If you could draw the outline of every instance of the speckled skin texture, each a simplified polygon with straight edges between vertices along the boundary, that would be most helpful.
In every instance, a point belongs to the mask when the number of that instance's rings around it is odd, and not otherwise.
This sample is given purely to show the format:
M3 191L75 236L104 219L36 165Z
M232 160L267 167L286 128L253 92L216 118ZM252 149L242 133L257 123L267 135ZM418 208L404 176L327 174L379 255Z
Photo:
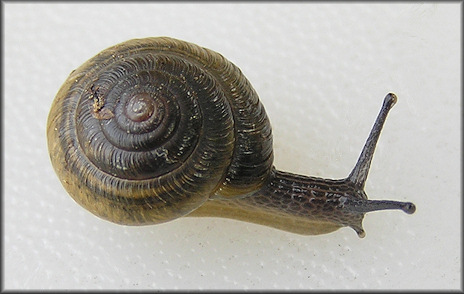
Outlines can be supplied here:
M353 184L343 180L331 180L292 174L274 170L268 183L251 196L230 200L220 200L216 199L209 201L190 215L193 216L212 216L233 218L270 226L280 229L306 235L329 233L343 226L350 226L362 235L362 224L363 214L344 209L344 203L347 197L361 197Z

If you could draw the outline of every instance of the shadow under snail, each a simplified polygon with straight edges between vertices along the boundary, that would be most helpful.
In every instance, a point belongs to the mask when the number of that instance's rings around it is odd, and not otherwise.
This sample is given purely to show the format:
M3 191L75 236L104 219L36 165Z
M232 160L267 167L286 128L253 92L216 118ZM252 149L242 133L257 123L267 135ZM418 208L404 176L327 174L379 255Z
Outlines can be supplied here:
M101 218L123 225L146 225L162 223L184 216L206 216L223 217L256 223L295 233L307 235L328 233L345 226L353 228L361 238L365 236L362 221L365 213L378 210L399 209L410 214L415 212L413 203L381 200L368 200L364 188L376 144L388 112L398 99L393 93L388 94L356 165L347 178L335 180L304 176L277 170L273 165L273 154L271 125L257 94L239 68L214 51L187 42L166 37L129 40L104 50L72 72L57 94L50 110L47 127L48 147L52 164L63 186L77 203Z

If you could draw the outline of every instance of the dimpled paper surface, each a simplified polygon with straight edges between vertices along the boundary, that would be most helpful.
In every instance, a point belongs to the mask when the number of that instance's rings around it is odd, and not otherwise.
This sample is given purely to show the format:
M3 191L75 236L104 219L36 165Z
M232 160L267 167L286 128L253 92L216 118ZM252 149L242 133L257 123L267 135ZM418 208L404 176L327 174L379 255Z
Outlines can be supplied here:
M460 100L460 19L461 3L314 4L301 2L289 4L203 3L21 3L3 2L4 30L3 114L4 118L3 279L5 289L457 289L461 287L461 279ZM46 141L46 119L54 96L71 71L103 49L127 39L168 35L218 51L242 69L258 93L273 126L275 165L281 170L336 179L346 176L354 165L386 94L391 90L400 98L388 118L374 157L366 188L370 199L390 199L415 202L417 210L413 216L398 210L367 214L363 223L367 236L360 240L350 227L322 236L302 236L244 222L213 218L183 218L157 226L123 227L101 220L77 205L62 187L50 163Z

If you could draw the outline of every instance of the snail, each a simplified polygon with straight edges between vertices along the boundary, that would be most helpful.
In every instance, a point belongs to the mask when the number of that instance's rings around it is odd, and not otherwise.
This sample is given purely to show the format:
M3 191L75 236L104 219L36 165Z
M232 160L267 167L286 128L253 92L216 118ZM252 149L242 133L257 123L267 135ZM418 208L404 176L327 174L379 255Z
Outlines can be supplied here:
M366 212L398 208L409 214L414 213L415 205L409 202L378 200L368 200L364 189L375 147L388 112L398 99L392 92L386 95L383 105L354 169L345 179L332 180L293 174L274 168L271 124L257 94L240 69L218 53L191 43L166 37L128 40L104 50L73 71L58 92L52 104L47 123L47 138L51 162L63 186L76 202L98 217L121 225L146 225L162 223L185 216L206 216L230 218L259 224L303 235L314 235L332 232L342 227L352 227L360 238L366 236L361 223Z

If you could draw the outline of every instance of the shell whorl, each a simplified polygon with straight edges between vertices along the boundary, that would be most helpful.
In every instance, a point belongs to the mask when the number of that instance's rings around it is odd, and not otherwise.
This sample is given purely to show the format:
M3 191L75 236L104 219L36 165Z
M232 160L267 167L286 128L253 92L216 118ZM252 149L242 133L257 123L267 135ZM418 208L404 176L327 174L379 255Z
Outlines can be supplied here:
M73 71L57 94L49 115L47 135L52 163L64 186L77 202L98 216L122 224L150 224L164 222L188 214L212 196L226 198L253 192L261 187L269 175L273 160L271 127L264 109L250 84L237 67L217 53L190 43L170 38L163 37L131 40L106 49Z

